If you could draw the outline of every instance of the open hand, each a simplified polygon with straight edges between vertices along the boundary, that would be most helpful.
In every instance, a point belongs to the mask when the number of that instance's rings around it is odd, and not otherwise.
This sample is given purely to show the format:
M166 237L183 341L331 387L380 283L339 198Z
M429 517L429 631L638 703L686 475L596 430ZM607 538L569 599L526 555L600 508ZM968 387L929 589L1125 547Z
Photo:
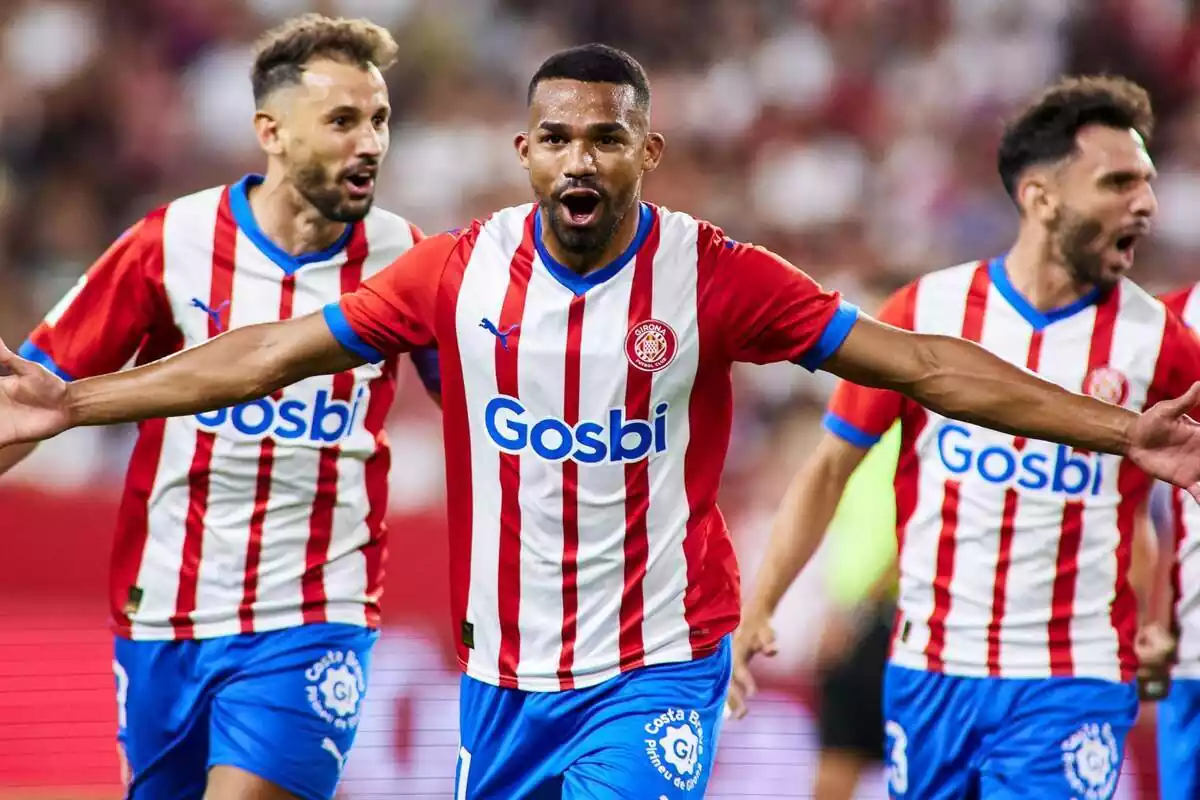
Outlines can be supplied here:
M69 427L69 416L67 404L67 383L39 365L17 356L0 341L0 446L23 442L37 441L51 437Z
M1196 383L1181 397L1155 404L1136 419L1130 432L1130 445L1127 456L1146 473L1185 489L1200 503L1200 425L1186 415L1200 403L1200 383Z

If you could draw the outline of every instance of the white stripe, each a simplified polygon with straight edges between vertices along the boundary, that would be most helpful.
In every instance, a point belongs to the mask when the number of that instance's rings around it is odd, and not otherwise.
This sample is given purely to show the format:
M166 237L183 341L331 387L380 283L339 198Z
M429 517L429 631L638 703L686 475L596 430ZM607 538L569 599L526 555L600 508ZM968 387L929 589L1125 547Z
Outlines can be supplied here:
M901 575L899 601L908 635L897 637L892 659L901 666L924 669L926 662L924 650L929 640L928 621L934 609L933 583L936 571L938 539L941 527L944 483L948 473L937 457L937 431L944 418L928 410L926 423L914 446L921 462L915 507L904 534L904 547L900 557ZM915 301L914 328L918 332L960 337L967 294L976 265L964 265L928 276L918 284Z
M500 634L498 600L498 578L501 496L499 477L499 451L486 435L484 414L488 401L498 393L495 363L496 339L479 325L485 318L497 324L508 287L511 261L521 241L523 220L522 209L508 209L495 216L483 226L464 272L456 307L456 325L463 378L468 429L480 435L471 437L472 518L469 592L466 621L474 626L474 646L469 653L468 673L486 682L497 683Z
M950 586L951 604L946 620L946 638L943 659L947 664L988 664L988 627L993 615L1001 527L1007 490L999 485L990 483L976 471L959 476L960 484L954 567ZM1025 367L1033 331L994 286L988 286L979 343L995 355L1010 363ZM954 423L970 430L971 451L979 453L992 446L1012 450L1015 437L976 426ZM1006 618L1015 592L1010 571L1006 597ZM1018 510L1026 503L1018 502Z
M161 454L148 504L147 524L148 533L136 583L143 593L138 610L131 618L131 635L135 638L172 638L173 632L168 621L175 611L189 502L188 474L195 451L197 425L192 417L166 419ZM222 189L214 189L178 201L168 207L163 224L164 289L176 321L183 335L185 348L207 340L209 318L203 311L190 305L193 297L208 305L210 298L214 233Z
M620 611L624 585L626 525L625 504L626 464L607 462L580 465L578 487L580 541L578 551L578 619L574 672L581 684L591 684L617 673L620 660ZM608 428L611 410L619 408L623 420L626 401L628 362L624 354L624 336L629 324L630 298L636 264L631 261L616 276L588 291L581 342L580 420L597 422Z
M652 418L659 403L675 398L668 412L667 451L650 457L648 469L651 502L647 514L648 560L644 588L644 614L643 637L646 664L686 661L692 657L684 602L688 581L684 544L690 508L679 499L686 498L685 455L691 438L689 405L700 357L697 300L698 263L697 222L686 215L662 211L660 219L660 241L654 263L652 318L668 323L678 336L677 351L671 365L653 375L650 411Z
M520 457L520 485L519 498L521 518L520 589L519 619L520 643L519 685L524 686L526 680L555 681L562 641L563 603L563 464L529 455ZM534 265L527 290L525 305L518 332L518 395L531 420L564 417L566 350L570 294L540 266ZM559 444L551 434L548 443Z
M1200 284L1193 286L1188 293L1184 307L1181 314L1183 321L1193 328L1200 328Z

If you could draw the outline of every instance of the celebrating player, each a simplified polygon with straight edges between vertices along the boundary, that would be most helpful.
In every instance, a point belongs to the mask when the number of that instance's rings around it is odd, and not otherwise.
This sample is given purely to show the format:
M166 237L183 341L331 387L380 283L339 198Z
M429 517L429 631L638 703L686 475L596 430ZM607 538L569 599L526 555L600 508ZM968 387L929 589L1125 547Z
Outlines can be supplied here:
M1174 663L1148 664L1149 669L1166 667L1170 674L1166 695L1159 704L1157 716L1160 794L1165 798L1187 798L1200 796L1200 508L1172 490L1170 496L1168 523L1160 533L1161 575L1167 576L1165 603L1156 608L1157 616L1143 632L1144 638L1163 639L1173 646L1168 650ZM1193 286L1163 296L1163 302L1193 329L1200 325L1200 292Z
M641 202L642 179L661 159L665 140L650 128L650 87L641 66L625 53L598 44L555 53L534 74L528 91L528 130L514 139L537 203L504 209L459 231L428 238L323 312L235 330L187 352L119 374L69 383L5 351L0 359L15 374L0 380L0 443L40 439L75 425L202 413L255 399L311 376L342 372L435 343L439 350L451 536L452 612L462 678L458 798L643 796L700 797L709 778L731 668L729 635L739 619L738 577L731 541L714 499L730 434L732 362L791 361L908 394L940 413L1101 453L1123 453L1154 474L1200 493L1200 430L1182 415L1200 396L1200 385L1144 414L1068 391L952 336L912 334L868 319L767 250L732 241L708 223ZM1067 456L1072 486L1096 457ZM1110 340L1115 351L1132 337Z
M893 796L924 798L961 796L1110 797L1119 773L1125 738L1137 714L1135 638L1138 608L1128 579L1135 519L1144 509L1155 468L1126 452L1046 443L1063 437L997 433L921 406L890 387L867 388L844 382L835 390L826 419L827 434L790 489L735 645L734 704L740 713L752 680L744 666L755 652L772 649L770 617L781 596L816 548L852 467L896 419L902 424L902 449L895 483L901 575L900 607L884 686ZM1019 234L1007 256L930 273L892 296L880 319L918 333L960 336L1065 388L1106 400L1105 413L1141 409L1186 390L1200 374L1200 346L1176 317L1125 277L1157 206L1150 184L1156 173L1144 145L1154 123L1149 100L1142 88L1118 78L1067 78L1049 89L1008 126L999 149L999 173L1020 212Z
M308 380L262 397L230 397L219 411L143 421L130 465L113 554L111 600L117 637L115 658L121 742L131 770L130 798L201 798L244 798L331 798L355 733L379 613L389 452L382 425L396 388L396 361L391 359ZM405 220L372 207L375 175L388 147L388 92L378 69L393 61L396 46L389 33L371 23L307 16L269 32L259 47L252 75L259 142L269 158L266 174L184 197L147 216L115 243L36 330L20 352L66 381L116 371L133 358L144 364L246 325L304 317L351 290L409 249L421 234ZM18 445L0 454L6 468L30 450Z

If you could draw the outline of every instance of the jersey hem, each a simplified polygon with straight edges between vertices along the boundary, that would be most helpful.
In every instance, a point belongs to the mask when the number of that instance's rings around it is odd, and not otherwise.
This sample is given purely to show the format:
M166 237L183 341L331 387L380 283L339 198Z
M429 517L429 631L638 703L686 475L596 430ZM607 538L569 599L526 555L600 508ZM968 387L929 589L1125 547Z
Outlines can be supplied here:
M534 693L556 693L593 687L620 676L643 669L662 665L691 663L702 660L715 654L725 633L715 641L691 648L687 657L670 657L659 660L655 659L653 654L646 654L642 666L623 669L617 664L583 674L573 674L573 686L569 689L564 689L557 675L528 677L517 675L517 690ZM498 672L473 669L459 656L455 657L461 672L472 679L491 686L502 686Z
M1069 675L1053 675L1048 666L1026 667L1003 667L1000 675L990 675L986 664L946 663L942 669L929 669L924 653L894 652L888 661L889 665L911 670L954 677L1002 680L1044 680L1054 678L1083 679L1095 679L1115 683L1129 683L1134 679L1133 671L1115 664L1103 665L1076 664Z
M128 624L118 620L111 621L109 626L112 633L121 638L133 641L156 641L212 639L242 634L240 620L235 611L233 616L219 620L193 624L192 636L181 637L170 623L162 620L151 622L134 619ZM252 633L256 634L301 627L310 624L331 623L346 624L374 630L380 626L367 622L369 607L359 603L326 604L325 618L318 623L305 623L300 617L301 613L299 608L255 616Z

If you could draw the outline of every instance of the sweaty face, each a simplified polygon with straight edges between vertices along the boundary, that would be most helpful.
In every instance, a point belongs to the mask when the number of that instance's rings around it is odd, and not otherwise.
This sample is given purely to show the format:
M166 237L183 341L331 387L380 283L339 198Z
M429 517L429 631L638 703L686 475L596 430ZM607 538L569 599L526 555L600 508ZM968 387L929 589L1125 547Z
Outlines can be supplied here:
M325 217L337 222L352 222L363 219L373 204L378 168L387 151L389 140L388 120L390 113L386 84L376 67L365 68L328 59L317 59L307 65L300 85L279 90L280 137L289 178L299 193Z
M529 173L533 191L539 205L544 208L553 235L565 251L584 257L601 253L611 244L620 225L637 203L642 173L656 165L662 138L647 132L647 113L636 105L634 89L630 86L559 79L540 82L530 103L530 133L517 136L517 148Z
M1082 129L1077 136L1077 153L1059 169L1054 189L1060 201L1048 225L1056 253L1071 270L1077 282L1107 289L1115 285L1133 267L1136 244L1149 233L1151 220L1158 208L1151 184L1156 172L1140 136L1133 131L1094 125Z

